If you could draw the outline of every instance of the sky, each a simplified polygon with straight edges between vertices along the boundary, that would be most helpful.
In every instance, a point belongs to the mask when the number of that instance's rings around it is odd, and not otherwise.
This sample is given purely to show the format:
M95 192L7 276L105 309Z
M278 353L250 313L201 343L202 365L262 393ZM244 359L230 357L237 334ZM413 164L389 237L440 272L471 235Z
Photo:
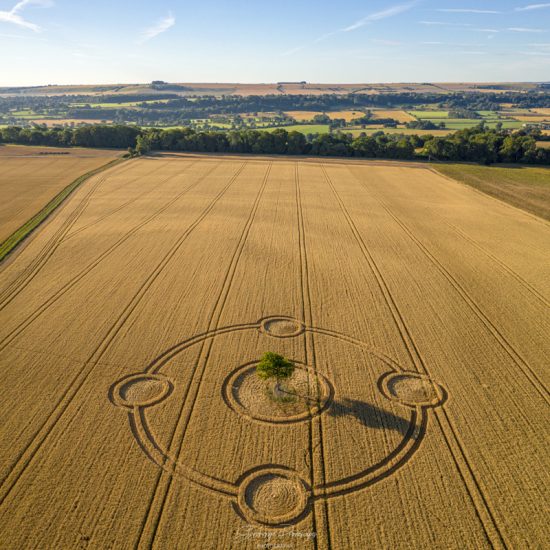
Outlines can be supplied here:
M161 80L172 82L251 82L306 81L316 83L550 81L550 0L340 0L172 0L92 0L0 0L0 86L19 86L53 84L134 83Z

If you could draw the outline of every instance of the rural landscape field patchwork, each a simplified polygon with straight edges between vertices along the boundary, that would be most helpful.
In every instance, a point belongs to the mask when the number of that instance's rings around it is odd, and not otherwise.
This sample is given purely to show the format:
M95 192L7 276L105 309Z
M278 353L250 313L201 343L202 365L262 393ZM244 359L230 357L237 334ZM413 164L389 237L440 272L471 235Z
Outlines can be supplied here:
M3 373L0 436L0 548L258 548L262 543L297 548L544 548L548 542L549 438L550 229L546 221L456 180L477 176L440 173L425 164L309 158L172 154L147 156L109 165L87 179L0 267L0 362ZM42 189L41 179L28 177L35 162L49 163L40 173L83 174L113 159L60 157L1 159L3 178L10 169L31 187ZM294 399L272 401L254 371L259 358L270 350L293 361Z
M456 2L429 0L318 2L135 0L131 3L3 0L0 11L0 550L550 550L550 2L515 0Z

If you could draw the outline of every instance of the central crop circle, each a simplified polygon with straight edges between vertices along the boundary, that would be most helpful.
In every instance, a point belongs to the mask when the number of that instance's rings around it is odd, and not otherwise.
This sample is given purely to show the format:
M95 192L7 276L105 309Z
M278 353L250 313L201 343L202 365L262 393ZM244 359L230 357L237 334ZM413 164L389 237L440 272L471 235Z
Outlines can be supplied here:
M279 399L274 400L272 394L275 381L265 381L259 378L256 373L257 360L246 364L233 371L224 383L223 391L225 403L237 413L248 418L268 423L289 423L305 421L320 414L330 406L334 393L333 387L326 377L304 364L296 363L296 367L292 375L285 383L284 393Z

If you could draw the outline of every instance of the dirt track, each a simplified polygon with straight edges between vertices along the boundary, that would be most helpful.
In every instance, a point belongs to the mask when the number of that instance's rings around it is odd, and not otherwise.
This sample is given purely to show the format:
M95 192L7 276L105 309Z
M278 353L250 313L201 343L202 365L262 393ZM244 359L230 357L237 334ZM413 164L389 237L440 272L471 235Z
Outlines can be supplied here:
M420 167L195 156L145 159L127 162L87 181L0 273L0 364L2 371L0 415L0 546L56 548L255 548L267 538L291 548L541 548L546 543L550 476L549 441L550 226L545 222ZM323 401L308 413L272 416L260 407L248 370L266 349L285 354L316 382Z

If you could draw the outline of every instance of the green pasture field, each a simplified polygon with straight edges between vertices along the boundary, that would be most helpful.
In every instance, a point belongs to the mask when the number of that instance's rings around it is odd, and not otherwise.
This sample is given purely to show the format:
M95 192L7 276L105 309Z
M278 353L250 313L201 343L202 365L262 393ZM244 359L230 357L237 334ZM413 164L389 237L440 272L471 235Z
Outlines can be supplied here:
M312 125L294 125L274 127L270 127L262 128L268 131L273 131L277 129L284 129L288 132L295 131L300 132L304 134L321 134L329 132L329 125L318 124L320 125L310 124Z
M356 137L364 133L367 135L371 135L378 132L382 132L386 134L418 135L430 135L442 137L453 133L453 130L449 129L427 130L416 129L400 128L367 129L346 129L343 129L343 133L349 133Z
M447 176L466 184L494 197L550 221L550 169L542 167L526 167L522 166L492 167L464 164L438 164L436 170Z
M405 111L420 120L431 119L443 119L448 118L449 112L447 111L427 111L420 110L416 111Z
M84 107L88 105L91 107L108 109L112 108L113 109L128 107L135 107L139 106L144 103L147 104L161 103L165 103L169 101L168 99L157 99L159 100L135 101L128 102L108 103L100 103L102 102L94 103L90 102L86 103L72 103L71 106L74 107Z
M40 118L46 118L48 117L42 115L31 113L33 112L27 113L29 112L21 112L24 114L17 114L13 112L12 112L7 115L9 116L17 118L26 120L30 120Z
M519 129L523 127L524 122L507 120L501 120L499 121L491 122L486 125L491 128L495 128L497 123L500 122L502 123L502 128L505 129Z

